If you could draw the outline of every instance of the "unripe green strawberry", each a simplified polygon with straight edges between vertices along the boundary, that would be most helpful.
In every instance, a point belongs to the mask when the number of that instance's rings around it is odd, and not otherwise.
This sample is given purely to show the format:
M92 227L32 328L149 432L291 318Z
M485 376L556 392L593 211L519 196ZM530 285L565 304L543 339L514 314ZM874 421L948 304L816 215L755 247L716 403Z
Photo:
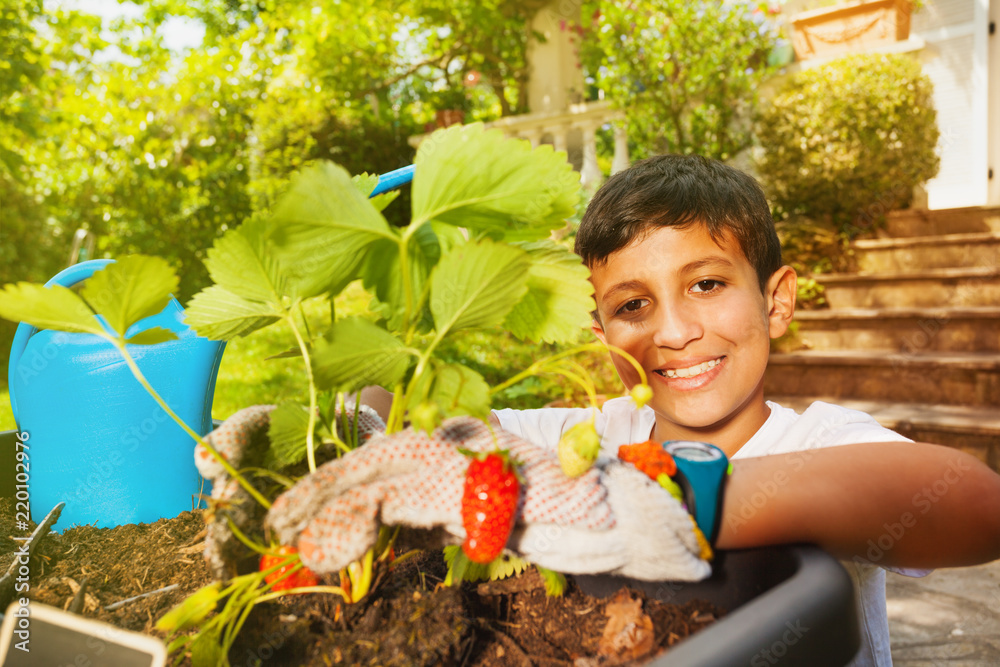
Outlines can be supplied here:
M520 490L520 483L506 451L497 451L486 454L473 455L467 470L463 491L461 513L466 535L462 548L468 558L476 563L485 564L497 558L505 546L513 527Z
M630 395L639 409L643 407L653 398L653 393L651 387L647 384L637 384L631 390Z
M579 423L567 430L562 436L559 442L557 451L562 471L569 477L577 477L585 473L593 464L596 460L600 451L600 438L596 431L594 419Z
M429 401L424 401L419 404L409 412L409 418L412 425L415 430L422 430L429 434L438 426L441 420L441 412L437 404Z

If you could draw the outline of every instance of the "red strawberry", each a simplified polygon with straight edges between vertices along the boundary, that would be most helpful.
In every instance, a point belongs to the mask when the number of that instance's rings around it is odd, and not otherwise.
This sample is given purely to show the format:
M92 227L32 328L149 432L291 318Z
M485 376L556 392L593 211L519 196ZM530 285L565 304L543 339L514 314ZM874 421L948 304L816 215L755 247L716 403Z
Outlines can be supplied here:
M265 576L265 582L270 583L280 580L272 586L272 591L282 591L302 587L318 585L319 581L315 574L304 566L285 578L285 574L295 566L297 559L291 558L297 554L297 548L290 546L280 546L275 554L266 554L261 557L259 571L265 571L282 564L280 568Z
M471 561L482 564L489 563L500 555L513 528L520 489L520 484L513 466L506 451L497 451L486 454L473 455L467 471L462 498L462 520L467 535L462 549Z

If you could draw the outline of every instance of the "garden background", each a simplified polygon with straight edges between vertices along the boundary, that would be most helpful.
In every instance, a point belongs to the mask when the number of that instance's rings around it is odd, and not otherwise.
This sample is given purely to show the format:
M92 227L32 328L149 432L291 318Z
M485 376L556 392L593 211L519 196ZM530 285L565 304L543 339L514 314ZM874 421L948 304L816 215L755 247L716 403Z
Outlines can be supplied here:
M294 173L318 160L334 160L353 172L383 173L412 163L411 138L433 128L442 110L458 110L465 122L492 121L529 112L530 44L545 42L530 20L545 3L536 0L344 2L321 0L311 3L153 0L121 4L118 12L89 13L101 5L37 0L1 0L0 45L0 283L45 280L74 260L142 253L165 257L178 269L182 304L207 284L204 253L224 231L268 210ZM913 187L935 174L937 134L928 81L905 55L840 61L790 77L785 70L790 51L781 3L586 2L569 13L558 29L572 37L586 90L576 92L583 101L605 99L626 112L628 149L633 160L661 152L702 153L754 171L768 188L789 258L803 274L799 292L806 306L822 307L823 295L809 275L846 268L851 260L847 242L878 225L862 208L874 200L884 209L907 204ZM229 344L220 369L213 415L222 419L244 405L293 398L303 385L291 360L251 361L284 351L266 334ZM497 384L537 357L540 346L518 342L500 330L472 334L449 352ZM500 398L510 407L538 406L571 390L535 379L517 386ZM621 391L609 364L595 354L587 362L603 393ZM598 162L605 176L611 170L614 128L610 122L598 131ZM367 295L359 284L342 297L341 312L367 312ZM5 367L14 325L0 320L0 359ZM0 429L14 428L3 379ZM408 204L406 191L385 213L403 220ZM561 240L571 244L574 220L570 220Z

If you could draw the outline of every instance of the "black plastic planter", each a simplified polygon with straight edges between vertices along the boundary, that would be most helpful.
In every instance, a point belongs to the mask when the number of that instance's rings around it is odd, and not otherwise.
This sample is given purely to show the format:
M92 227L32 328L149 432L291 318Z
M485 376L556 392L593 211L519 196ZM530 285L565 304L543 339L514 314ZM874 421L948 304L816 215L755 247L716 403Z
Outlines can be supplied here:
M627 585L663 601L680 604L696 598L707 601L729 611L722 619L676 645L650 665L657 667L714 667L791 665L839 667L851 662L860 645L859 628L851 579L838 561L817 547L805 545L720 552L713 563L713 575L708 579L698 583L648 582L605 576L574 576L582 590L592 595L607 596Z

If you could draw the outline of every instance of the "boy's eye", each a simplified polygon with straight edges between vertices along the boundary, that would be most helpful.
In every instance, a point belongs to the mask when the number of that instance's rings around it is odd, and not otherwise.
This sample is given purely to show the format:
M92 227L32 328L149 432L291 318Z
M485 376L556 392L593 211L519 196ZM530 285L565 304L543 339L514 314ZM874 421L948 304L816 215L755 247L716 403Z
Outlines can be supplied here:
M627 302L616 311L616 314L629 313L634 312L642 308L647 301L643 299L634 299Z
M706 279L696 283L692 290L696 292L710 292L723 286L723 282L712 279Z

